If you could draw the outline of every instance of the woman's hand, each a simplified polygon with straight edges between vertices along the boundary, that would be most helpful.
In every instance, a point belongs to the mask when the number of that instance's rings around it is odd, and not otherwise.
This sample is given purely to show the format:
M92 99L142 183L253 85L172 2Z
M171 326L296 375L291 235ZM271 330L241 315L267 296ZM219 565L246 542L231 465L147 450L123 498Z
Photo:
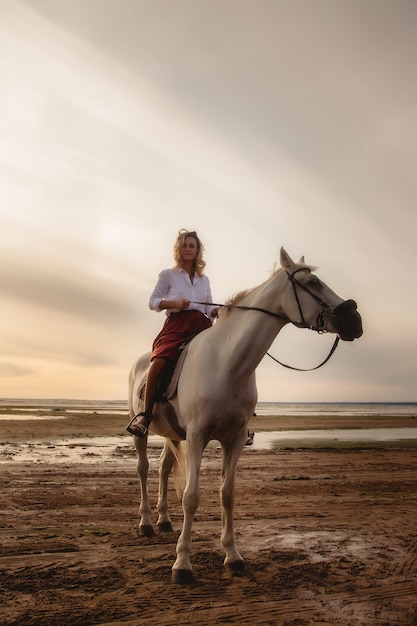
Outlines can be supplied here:
M173 309L184 310L188 308L190 303L190 301L186 299L170 300L165 300L163 299L160 303L160 309Z
M184 310L188 308L190 303L190 301L186 299L180 299L176 301L176 305L175 308L177 308L181 310Z

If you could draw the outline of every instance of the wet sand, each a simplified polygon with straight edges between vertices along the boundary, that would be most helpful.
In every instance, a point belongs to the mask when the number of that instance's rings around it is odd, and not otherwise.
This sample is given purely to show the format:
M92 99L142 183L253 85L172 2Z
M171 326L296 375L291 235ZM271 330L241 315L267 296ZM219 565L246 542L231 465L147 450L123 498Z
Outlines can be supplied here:
M175 559L175 546L182 523L182 510L172 485L170 489L171 513L174 531L145 538L138 531L139 491L133 450L118 452L105 463L95 456L86 463L64 461L49 463L47 456L33 463L1 458L0 624L34 626L157 624L242 624L295 626L326 625L416 626L417 622L417 494L417 448L391 444L375 449L282 449L260 450L245 448L239 463L236 492L235 526L239 547L246 561L246 575L233 576L222 568L223 555L219 538L221 521L218 490L220 483L220 452L215 445L205 452L201 475L201 501L193 529L194 584L184 588L171 584L171 567ZM1 421L2 442L14 446L41 441L94 436L124 436L125 416L117 414L71 415L63 410L66 419ZM329 418L292 418L255 417L250 425L257 431L329 428ZM151 502L156 505L158 473L157 462L158 449L151 452L150 484ZM409 418L387 417L383 422L385 428L417 425ZM352 427L352 420L334 417L330 427ZM359 419L356 427L376 427L376 418ZM57 455L56 448L47 448L47 454Z

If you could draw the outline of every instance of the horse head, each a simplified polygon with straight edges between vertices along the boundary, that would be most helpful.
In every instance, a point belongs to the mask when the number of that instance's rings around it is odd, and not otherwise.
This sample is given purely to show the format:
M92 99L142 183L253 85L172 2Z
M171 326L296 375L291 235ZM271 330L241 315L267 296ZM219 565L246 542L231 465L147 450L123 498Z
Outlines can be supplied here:
M303 256L297 264L293 261L285 250L281 247L280 259L281 265L287 274L289 285L287 296L283 305L285 314L291 322L297 326L308 328L321 332L329 332L336 333L343 341L352 341L363 334L361 317L357 310L357 303L353 300L343 300L313 273L314 268L305 264Z

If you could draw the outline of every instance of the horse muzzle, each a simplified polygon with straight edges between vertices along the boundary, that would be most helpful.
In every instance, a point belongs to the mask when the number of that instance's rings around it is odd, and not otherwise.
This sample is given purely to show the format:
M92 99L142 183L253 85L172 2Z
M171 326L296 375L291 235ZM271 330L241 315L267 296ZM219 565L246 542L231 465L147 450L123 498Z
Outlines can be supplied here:
M333 309L331 311L330 321L332 326L343 341L352 341L363 334L362 321L361 317L357 310L357 303L353 300L346 300Z

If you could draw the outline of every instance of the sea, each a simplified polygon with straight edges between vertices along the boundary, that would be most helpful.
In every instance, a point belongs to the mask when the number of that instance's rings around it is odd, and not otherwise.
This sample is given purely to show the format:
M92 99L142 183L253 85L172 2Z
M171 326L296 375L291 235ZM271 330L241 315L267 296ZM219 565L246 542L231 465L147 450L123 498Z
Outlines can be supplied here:
M400 402L384 403L377 402L365 403L361 402L353 403L344 402L308 403L289 403L261 402L257 404L256 411L257 415L314 416L342 416L346 417L375 416L417 416L417 403L404 403Z
M379 416L384 417L388 416L417 417L417 402L334 402L258 402L255 412L260 416L330 416L356 417ZM52 411L58 408L82 412L127 413L127 400L93 400L71 399L30 399L0 398L0 415L2 408L19 408L19 411L28 411L41 408L46 410Z

